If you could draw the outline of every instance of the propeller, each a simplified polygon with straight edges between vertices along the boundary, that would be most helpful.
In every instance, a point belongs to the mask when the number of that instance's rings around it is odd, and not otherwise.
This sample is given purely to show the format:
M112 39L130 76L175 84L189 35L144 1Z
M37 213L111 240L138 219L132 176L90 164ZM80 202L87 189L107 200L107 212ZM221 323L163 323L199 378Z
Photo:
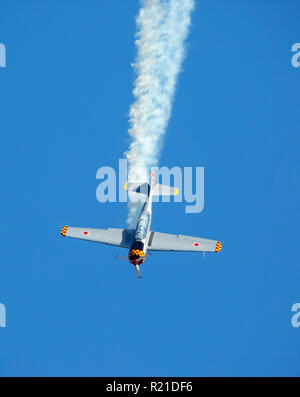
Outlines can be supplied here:
M138 264L136 265L135 266L137 274L138 279L139 278L142 278L139 266Z
M137 259L136 262L134 264L136 270L137 276L138 278L142 278L142 276L140 270L139 264L137 263ZM116 257L117 258L119 259L128 261L129 260L128 257L125 257L121 255L117 254ZM145 253L147 254L141 257L139 257L139 259L143 259L152 255L149 253Z
M119 259L128 261L128 258L117 254L116 257L117 258Z

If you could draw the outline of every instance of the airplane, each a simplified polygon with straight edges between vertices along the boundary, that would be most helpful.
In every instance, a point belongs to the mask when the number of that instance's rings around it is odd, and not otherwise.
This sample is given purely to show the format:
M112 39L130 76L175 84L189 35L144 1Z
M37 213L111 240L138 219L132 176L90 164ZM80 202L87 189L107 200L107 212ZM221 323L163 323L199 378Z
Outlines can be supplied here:
M202 238L182 235L168 234L157 232L150 230L152 215L152 200L154 196L169 196L178 194L178 189L173 187L159 184L155 185L155 176L153 171L151 174L151 184L146 183L142 184L126 183L124 188L130 192L144 195L144 203L138 218L136 229L108 228L104 229L73 227L64 226L61 231L61 235L63 236L95 242L129 249L128 260L134 265L138 278L141 278L140 266L150 254L147 251L166 251L189 252L219 252L222 247L221 242ZM122 259L128 259L119 256Z

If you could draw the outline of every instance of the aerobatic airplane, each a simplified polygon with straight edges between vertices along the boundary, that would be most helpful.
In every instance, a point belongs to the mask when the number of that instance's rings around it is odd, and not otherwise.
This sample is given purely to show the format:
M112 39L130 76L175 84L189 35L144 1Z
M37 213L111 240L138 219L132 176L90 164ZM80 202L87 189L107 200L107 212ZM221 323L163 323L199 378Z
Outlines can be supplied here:
M196 237L181 235L168 234L156 232L150 230L152 215L152 200L153 196L157 196L174 195L178 194L178 189L173 187L158 184L154 186L155 180L154 172L151 173L151 186L147 183L141 184L126 184L124 188L134 193L145 195L145 201L138 218L136 229L121 229L115 228L101 229L73 227L64 226L60 233L64 236L106 244L129 249L128 259L135 267L138 277L141 277L140 266L148 255L147 251L159 251L198 252L219 252L222 247L221 243L215 240L210 240Z

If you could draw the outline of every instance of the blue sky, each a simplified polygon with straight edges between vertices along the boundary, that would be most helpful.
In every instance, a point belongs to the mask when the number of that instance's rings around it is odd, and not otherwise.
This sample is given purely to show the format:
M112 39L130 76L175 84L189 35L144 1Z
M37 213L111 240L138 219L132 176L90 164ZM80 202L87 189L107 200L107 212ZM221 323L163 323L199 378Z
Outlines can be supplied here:
M300 41L299 30L300 5L298 1L259 0L245 1L198 1L188 42L188 52L178 84L172 115L162 148L160 166L205 166L205 208L201 214L185 214L184 203L155 204L152 229L157 231L194 235L223 241L223 249L220 254L205 256L189 253L156 253L143 264L143 280L138 280L131 264L115 259L117 253L128 254L121 249L62 238L59 231L63 225L99 227L125 227L127 214L126 203L99 204L96 199L96 170L102 166L117 166L128 146L128 111L132 100L135 20L139 6L138 0L89 1L77 0L11 2L3 0L0 6L0 41L7 47L7 69L0 68L1 169L2 173L0 300L7 308L7 328L0 328L0 376L300 376L300 328L291 327L291 305L300 301L298 248L299 218L299 92L300 70L291 66L292 44Z

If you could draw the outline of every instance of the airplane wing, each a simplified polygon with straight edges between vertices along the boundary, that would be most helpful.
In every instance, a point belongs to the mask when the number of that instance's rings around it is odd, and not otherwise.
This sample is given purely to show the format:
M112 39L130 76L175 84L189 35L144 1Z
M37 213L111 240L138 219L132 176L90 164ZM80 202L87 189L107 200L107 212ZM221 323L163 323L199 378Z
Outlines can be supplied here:
M219 252L222 247L221 243L215 240L204 239L202 238L182 235L168 234L156 232L151 231L150 234L147 251L181 251L185 252L189 251L194 252Z
M134 236L134 230L128 229L119 229L115 228L101 229L64 226L61 232L62 235L68 237L101 243L120 247L127 248L131 246Z

